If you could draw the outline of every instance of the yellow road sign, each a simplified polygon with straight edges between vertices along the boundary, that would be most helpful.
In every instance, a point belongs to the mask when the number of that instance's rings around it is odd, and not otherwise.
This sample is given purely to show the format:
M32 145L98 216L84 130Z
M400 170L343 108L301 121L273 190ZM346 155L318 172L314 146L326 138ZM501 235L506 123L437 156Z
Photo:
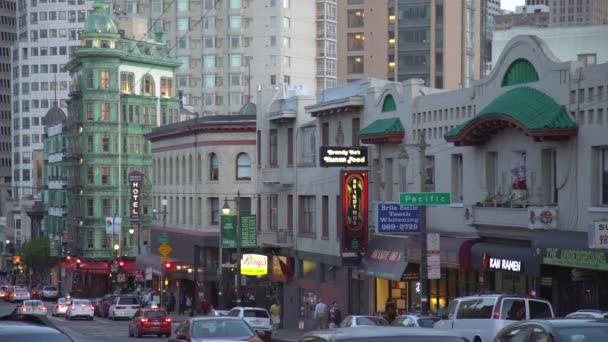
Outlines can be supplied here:
M166 243L162 243L159 247L158 249L159 253L163 256L166 256L170 254L172 250L171 246Z
M167 256L161 256L160 258L161 262L169 262L170 260L171 259Z

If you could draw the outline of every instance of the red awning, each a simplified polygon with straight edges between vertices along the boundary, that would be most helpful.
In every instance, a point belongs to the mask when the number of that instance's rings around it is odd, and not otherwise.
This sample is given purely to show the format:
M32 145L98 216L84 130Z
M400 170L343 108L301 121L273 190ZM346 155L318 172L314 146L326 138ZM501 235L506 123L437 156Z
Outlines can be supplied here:
M85 261L82 261L79 268L80 268L80 272L85 273L105 274L109 272L108 263L105 261L93 261L89 262Z

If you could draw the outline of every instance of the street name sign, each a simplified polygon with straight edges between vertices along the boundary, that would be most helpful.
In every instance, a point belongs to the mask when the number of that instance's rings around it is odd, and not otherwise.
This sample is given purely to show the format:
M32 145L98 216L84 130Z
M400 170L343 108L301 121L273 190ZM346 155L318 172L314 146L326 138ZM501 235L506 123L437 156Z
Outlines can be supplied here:
M449 205L451 202L450 193L422 192L424 193L400 193L400 205L408 205L410 206L415 205L419 206L436 205Z
M168 235L159 235L158 238L158 243L167 243L169 242L169 238Z

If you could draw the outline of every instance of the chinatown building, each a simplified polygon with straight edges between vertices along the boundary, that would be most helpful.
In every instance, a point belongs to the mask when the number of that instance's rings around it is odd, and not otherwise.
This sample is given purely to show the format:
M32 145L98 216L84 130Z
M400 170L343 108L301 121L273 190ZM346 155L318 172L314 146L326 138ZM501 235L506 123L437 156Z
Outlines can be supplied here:
M123 288L132 287L143 278L135 273L135 257L150 250L152 150L144 135L157 126L169 124L178 120L180 104L174 93L174 71L181 64L171 56L164 40L165 32L156 32L154 41L143 42L126 39L121 36L104 1L96 0L80 35L81 45L64 68L70 72L72 79L67 115L63 115L58 108L50 110L45 119L46 135L44 150L46 191L44 199L47 210L44 219L44 230L54 241L60 241L63 273L61 277L64 289L93 296L106 293L113 284ZM141 180L137 185L138 198L134 199L129 179L133 172L138 172ZM67 260L67 255L77 256L80 263L76 264L73 257ZM117 268L119 259L123 265Z
M608 85L606 81L607 64L578 67L576 62L558 61L540 38L520 35L508 43L490 75L467 88L451 91L426 87L421 80L413 79L399 83L370 78L321 92L316 97L263 88L258 91L258 147L259 241L266 254L282 261L270 267L282 284L282 325L289 328L311 327L314 302L321 297L327 304L337 300L344 314L381 314L391 306L400 313L420 310L421 287L427 285L430 311L441 315L454 297L490 291L539 296L551 300L560 316L581 308L605 309L608 256L604 231L607 225L608 185L607 113ZM444 193L450 199L427 206L426 225L433 253L428 283L422 285L419 272L421 259L420 216L415 206L400 206L400 193ZM360 174L363 187L349 181L352 174ZM423 136L427 152L421 158L419 145ZM353 208L352 195L366 204Z

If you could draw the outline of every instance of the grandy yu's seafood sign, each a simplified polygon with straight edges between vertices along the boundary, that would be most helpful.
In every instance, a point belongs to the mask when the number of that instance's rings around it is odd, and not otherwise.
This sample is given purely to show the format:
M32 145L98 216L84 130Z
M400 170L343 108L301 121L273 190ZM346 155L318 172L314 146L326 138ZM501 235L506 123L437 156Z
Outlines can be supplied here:
M342 252L362 252L366 251L368 242L368 171L341 171L342 220Z

